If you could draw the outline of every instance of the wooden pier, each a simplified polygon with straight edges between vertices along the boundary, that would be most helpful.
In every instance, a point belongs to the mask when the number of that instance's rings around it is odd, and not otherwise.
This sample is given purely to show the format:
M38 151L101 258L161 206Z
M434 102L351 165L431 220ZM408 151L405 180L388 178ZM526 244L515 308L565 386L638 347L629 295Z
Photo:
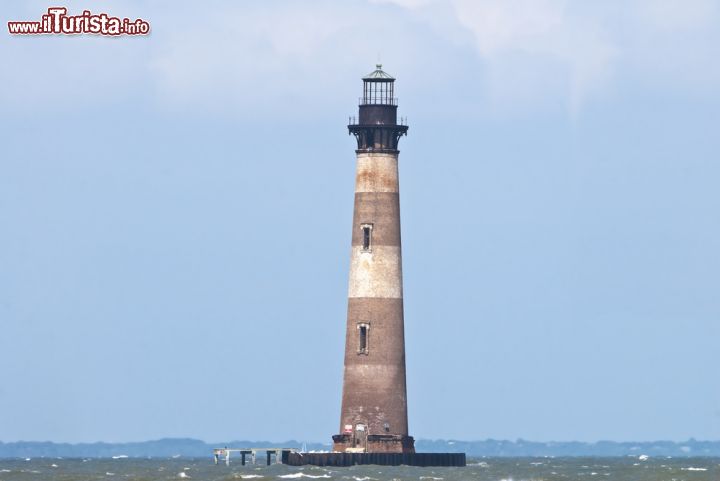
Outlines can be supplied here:
M286 464L290 454L300 451L295 448L280 448L276 447L258 448L215 448L213 451L215 465L219 464L220 459L224 458L226 466L230 464L230 459L231 453L239 453L241 457L241 464L246 465L247 457L249 454L251 464L256 464L258 452L264 452L266 456L266 464L269 465L273 464L273 455L275 464Z

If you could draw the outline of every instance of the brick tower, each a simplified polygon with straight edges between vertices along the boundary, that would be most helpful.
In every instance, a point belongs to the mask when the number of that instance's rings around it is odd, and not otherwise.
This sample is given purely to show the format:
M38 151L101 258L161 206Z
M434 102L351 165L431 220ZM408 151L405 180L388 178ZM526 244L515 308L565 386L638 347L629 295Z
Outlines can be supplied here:
M414 440L408 433L406 385L398 166L398 139L407 133L408 127L397 121L397 100L394 96L394 79L377 65L377 69L363 78L363 95L360 99L358 120L352 119L347 129L357 138L357 161L349 286L342 403L339 434L333 436L333 450L340 452L414 453Z

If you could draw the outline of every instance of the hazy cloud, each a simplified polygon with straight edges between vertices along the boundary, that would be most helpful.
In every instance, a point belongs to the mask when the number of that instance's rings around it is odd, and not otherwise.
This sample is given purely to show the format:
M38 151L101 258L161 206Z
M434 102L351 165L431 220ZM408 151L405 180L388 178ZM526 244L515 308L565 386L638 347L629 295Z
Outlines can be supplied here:
M103 10L113 14L146 17L152 24L151 38L25 37L4 36L1 43L10 68L0 73L0 96L6 108L41 104L47 107L89 104L143 95L167 109L201 109L225 112L257 108L272 99L318 108L331 98L322 92L357 79L359 66L373 64L380 55L393 61L391 71L404 70L404 75L429 71L429 61L440 60L447 69L463 69L472 58L448 60L460 48L476 53L474 71L482 74L484 96L500 110L529 111L557 106L577 114L585 103L611 93L614 87L626 80L697 95L719 95L720 68L716 62L720 37L717 0L645 0L592 3L564 0L373 0L353 3L323 2L309 3L277 2L250 5L216 1L204 4L202 8L166 2L148 4L125 1L104 4ZM8 14L9 20L40 17L46 6L32 1ZM82 10L82 4L69 1L70 12Z
M595 93L601 92L628 73L648 84L659 83L688 91L701 87L710 87L716 95L720 71L713 60L718 54L718 2L713 0L682 1L676 0L638 0L631 2L612 1L595 4L565 0L386 0L416 13L426 21L433 22L433 17L421 13L435 5L446 5L454 10L457 24L472 33L474 46L486 68L491 94L500 102L532 106L540 102L564 102L572 112L577 112L585 101Z

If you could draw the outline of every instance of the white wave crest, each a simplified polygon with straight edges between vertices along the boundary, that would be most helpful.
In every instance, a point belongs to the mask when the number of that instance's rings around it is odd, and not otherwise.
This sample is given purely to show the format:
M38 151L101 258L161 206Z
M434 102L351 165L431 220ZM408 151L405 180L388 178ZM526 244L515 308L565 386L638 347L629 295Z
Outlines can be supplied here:
M311 475L303 473L292 473L294 474L281 475L277 477L281 478L290 479L295 479L304 477L316 479L321 478L331 478L331 476L327 474L321 475Z

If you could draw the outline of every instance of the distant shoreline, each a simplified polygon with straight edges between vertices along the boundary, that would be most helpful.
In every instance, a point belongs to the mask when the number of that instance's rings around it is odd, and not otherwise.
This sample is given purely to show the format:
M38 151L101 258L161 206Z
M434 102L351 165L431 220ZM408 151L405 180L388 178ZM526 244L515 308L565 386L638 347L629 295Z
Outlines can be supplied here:
M416 446L417 452L464 452L471 457L533 457L630 456L713 457L720 456L720 441L700 441L692 439L685 442L661 441L629 442L600 441L595 443L577 442L537 442L521 440L511 441L492 440L476 441L444 440L429 440L417 439ZM266 446L301 447L305 445L307 450L330 450L330 444L314 443L305 443L293 440L280 442L256 441L236 441L209 443L194 439L170 438L142 442L114 443L99 442L93 443L63 443L30 441L0 442L0 459L17 458L51 457L74 458L101 458L124 457L137 458L190 457L195 458L212 457L212 448L226 446L239 447Z

